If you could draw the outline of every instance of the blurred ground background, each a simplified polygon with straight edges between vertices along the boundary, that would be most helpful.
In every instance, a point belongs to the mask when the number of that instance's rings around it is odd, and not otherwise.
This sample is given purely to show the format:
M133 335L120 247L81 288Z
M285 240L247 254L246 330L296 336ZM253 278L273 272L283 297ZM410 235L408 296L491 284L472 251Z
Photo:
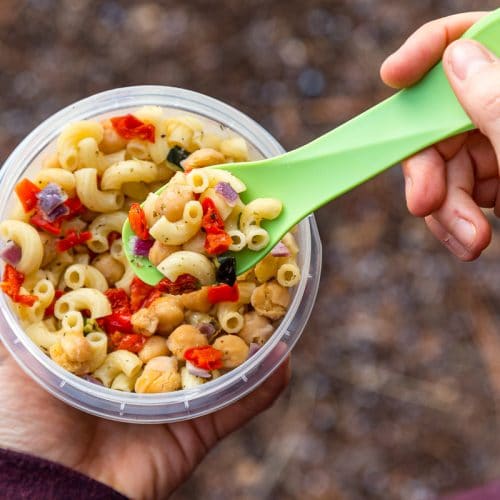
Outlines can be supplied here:
M430 500L438 494L477 485L500 476L498 438L500 383L500 263L500 239L496 234L491 247L477 263L459 264L425 232L422 221L409 217L404 206L402 175L395 169L322 209L317 215L324 247L324 273L314 314L293 355L294 378L289 389L274 408L220 445L200 467L191 480L174 495L174 499L391 499ZM161 2L70 0L0 0L0 156L2 160L26 133L50 114L73 101L105 89L132 84L167 84L200 91L232 104L265 125L287 148L298 146L369 107L391 93L379 82L378 69L383 59L423 22L452 13L498 7L494 0L398 0L274 0Z

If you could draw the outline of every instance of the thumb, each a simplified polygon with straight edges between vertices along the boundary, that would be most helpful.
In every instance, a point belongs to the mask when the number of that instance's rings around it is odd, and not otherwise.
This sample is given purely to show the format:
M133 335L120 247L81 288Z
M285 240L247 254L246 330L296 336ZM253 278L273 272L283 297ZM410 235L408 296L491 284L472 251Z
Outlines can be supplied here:
M446 74L458 99L474 124L488 137L496 152L497 160L500 160L500 60L492 53L482 45L472 40L459 40L454 42L447 48L443 57L443 63Z

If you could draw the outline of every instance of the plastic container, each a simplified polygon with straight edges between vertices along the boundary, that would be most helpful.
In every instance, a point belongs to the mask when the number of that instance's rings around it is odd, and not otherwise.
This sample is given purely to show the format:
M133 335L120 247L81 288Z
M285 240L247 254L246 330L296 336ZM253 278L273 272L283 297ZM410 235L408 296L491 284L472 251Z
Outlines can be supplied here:
M24 332L4 295L0 293L0 338L25 372L49 392L66 403L90 414L114 420L137 423L164 423L194 418L214 411L234 402L247 394L267 378L287 355L300 337L313 308L320 279L321 261L321 245L315 221L312 215L299 224L298 239L302 280L294 290L291 305L280 325L265 345L245 363L216 380L192 389L160 394L140 394L120 392L94 384L74 375L57 365L34 344ZM0 220L7 218L12 207L14 186L23 176L33 174L40 166L28 168L49 147L53 147L53 141L68 122L114 114L121 114L129 109L144 105L158 105L178 111L186 111L214 121L244 137L250 144L251 154L266 157L278 155L285 152L279 143L264 129L250 118L233 108L212 98L193 92L176 88L156 86L138 86L107 91L77 102L61 110L42 123L20 143L7 160L0 171L1 190L0 195Z

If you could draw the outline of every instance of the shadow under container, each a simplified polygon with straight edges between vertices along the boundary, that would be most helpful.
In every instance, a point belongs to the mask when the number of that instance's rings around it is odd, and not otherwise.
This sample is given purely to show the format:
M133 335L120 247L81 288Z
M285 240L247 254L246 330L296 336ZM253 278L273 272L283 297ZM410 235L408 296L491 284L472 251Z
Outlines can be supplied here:
M164 423L189 419L213 412L238 400L253 390L272 374L289 353L298 340L312 311L319 285L321 268L321 245L316 224L312 215L298 225L297 240L300 248L299 261L302 277L300 282L292 291L292 301L286 315L266 344L243 364L215 380L191 389L167 393L143 394L121 392L94 384L65 370L54 362L27 336L8 303L4 294L0 294L0 339L23 370L35 381L51 394L68 404L85 412L108 419L134 423ZM0 220L7 219L13 207L13 189L21 178L33 175L40 167L40 161L67 123L82 120L124 114L135 108L146 105L157 105L177 114L185 112L197 115L209 126L223 127L245 138L249 145L250 156L254 158L276 156L285 152L279 143L263 128L247 116L222 102L195 92L164 86L135 86L103 92L72 104L48 118L24 139L13 152L0 170Z

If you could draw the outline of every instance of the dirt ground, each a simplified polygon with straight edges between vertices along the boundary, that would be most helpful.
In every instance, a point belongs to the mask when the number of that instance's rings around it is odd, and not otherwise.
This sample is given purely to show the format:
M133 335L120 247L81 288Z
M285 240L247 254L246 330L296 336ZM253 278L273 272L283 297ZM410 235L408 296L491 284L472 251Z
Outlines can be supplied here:
M426 500L499 477L500 336L497 329L500 322L500 239L496 233L490 248L476 263L459 264L424 230L423 222L409 216L404 205L402 175L397 167L317 212L324 253L322 283L312 319L293 353L293 378L290 388L272 409L221 444L203 463L188 483L172 496L176 499L393 499ZM240 108L269 129L287 149L298 146L339 124L391 94L378 78L380 62L423 22L452 13L498 7L494 0L349 0L266 0L162 2L71 0L1 0L0 5L0 154L2 161L26 133L47 116L75 100L106 89L133 84L161 84L185 87L213 96Z

